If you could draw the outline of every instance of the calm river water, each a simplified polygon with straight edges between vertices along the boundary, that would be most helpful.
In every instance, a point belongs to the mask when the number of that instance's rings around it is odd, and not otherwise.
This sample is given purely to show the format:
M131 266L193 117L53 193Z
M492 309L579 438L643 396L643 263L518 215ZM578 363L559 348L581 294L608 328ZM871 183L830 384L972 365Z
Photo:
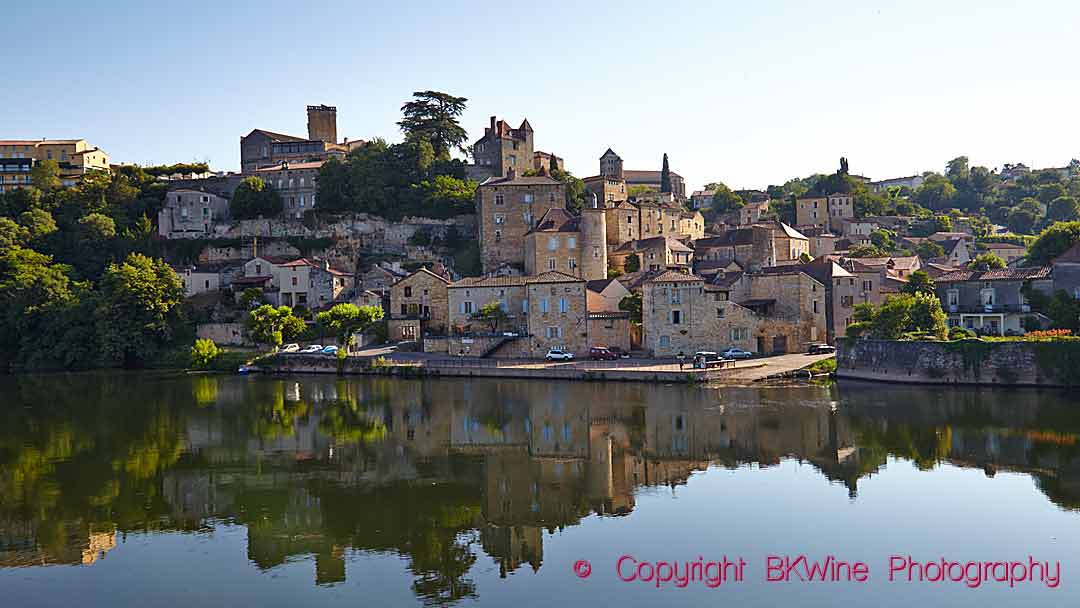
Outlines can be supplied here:
M307 377L243 377L113 373L0 377L0 606L400 606L418 605L607 606L1063 606L1080 604L1080 396L1057 392L950 390L863 385L746 389L624 384ZM802 582L808 565L831 557L846 564L826 571L840 580ZM1015 580L1000 580L1007 567Z

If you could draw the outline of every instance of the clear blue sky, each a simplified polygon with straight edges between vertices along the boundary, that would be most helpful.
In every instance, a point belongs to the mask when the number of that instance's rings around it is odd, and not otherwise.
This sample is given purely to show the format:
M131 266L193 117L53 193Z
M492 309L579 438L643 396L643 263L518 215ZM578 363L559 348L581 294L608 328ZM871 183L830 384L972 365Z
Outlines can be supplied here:
M475 139L493 114L516 124L526 115L536 130L536 149L558 152L579 177L597 173L598 157L610 146L623 157L627 168L658 169L664 151L692 189L717 179L735 187L761 187L797 176L834 170L841 154L850 158L851 171L879 179L941 168L948 159L961 154L993 168L1008 162L1057 167L1080 155L1080 102L1079 2L916 1L814 2L566 2L550 0L523 3L385 2L221 2L25 2L9 5L0 32L9 53L4 69L0 138L83 137L110 153L115 162L166 163L206 159L215 169L239 169L239 137L255 127L304 135L306 104L337 105L339 137L398 139L399 106L414 90L437 89L470 98L463 124Z

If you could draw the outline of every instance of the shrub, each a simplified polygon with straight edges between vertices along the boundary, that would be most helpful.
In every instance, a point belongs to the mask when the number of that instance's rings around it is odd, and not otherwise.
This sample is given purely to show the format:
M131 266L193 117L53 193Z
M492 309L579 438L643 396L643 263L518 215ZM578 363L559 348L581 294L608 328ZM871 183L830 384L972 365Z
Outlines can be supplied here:
M191 366L196 369L208 369L216 358L220 355L221 352L212 339L197 339L191 349L190 358Z
M975 332L966 328L959 326L955 326L949 329L948 336L948 340L960 340L964 339L975 338L976 336Z

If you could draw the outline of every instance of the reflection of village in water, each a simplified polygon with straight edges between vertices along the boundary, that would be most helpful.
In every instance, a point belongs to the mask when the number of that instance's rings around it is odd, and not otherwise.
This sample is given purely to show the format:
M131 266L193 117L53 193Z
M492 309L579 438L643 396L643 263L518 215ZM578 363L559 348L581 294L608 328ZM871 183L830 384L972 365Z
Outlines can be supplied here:
M161 530L201 531L226 523L247 526L249 560L265 570L299 556L314 556L314 582L327 585L345 580L346 552L353 550L399 554L407 558L415 594L432 602L475 595L468 571L484 553L496 561L502 575L542 566L544 533L576 525L586 517L630 515L641 492L671 492L708 467L772 466L789 457L809 464L856 499L858 480L882 468L890 456L908 459L927 469L945 461L962 466L1029 472L1054 503L1071 509L1080 504L1080 458L1075 450L1080 417L1061 395L843 387L722 390L651 385L474 381L409 381L380 379L200 377L129 381L86 392L75 385L59 396L50 382L18 381L16 406L0 412L0 567L94 563L128 533ZM53 402L39 411L18 403Z

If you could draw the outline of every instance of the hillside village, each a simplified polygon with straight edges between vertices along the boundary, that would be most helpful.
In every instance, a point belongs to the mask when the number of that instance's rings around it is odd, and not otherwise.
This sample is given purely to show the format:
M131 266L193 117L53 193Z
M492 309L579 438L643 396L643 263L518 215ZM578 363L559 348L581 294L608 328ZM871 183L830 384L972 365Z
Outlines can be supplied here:
M803 352L813 344L834 342L860 321L858 305L880 305L892 294L930 292L940 300L949 325L982 335L1016 335L1062 325L1062 315L1046 309L1057 293L1080 300L1080 245L1033 257L1029 250L1036 232L1058 220L1077 220L1080 163L1038 171L1016 164L989 175L956 159L946 173L874 180L850 173L844 158L838 171L759 190L732 190L720 182L688 194L684 178L670 168L667 154L658 154L658 167L627 169L612 147L599 154L595 174L579 179L568 173L553 141L537 148L538 131L524 117L518 125L493 117L467 149L467 161L451 159L452 145L431 134L399 144L338 137L335 106L307 106L308 133L300 137L257 128L239 138L240 173L220 174L198 166L156 171L152 178L160 195L152 229L157 248L177 273L198 325L197 335L220 344L251 344L247 312L260 305L287 306L310 326L318 314L340 304L380 307L384 321L361 335L355 346L386 340L419 351L466 357L539 358L553 348L584 356L595 346L657 359L734 347L763 355ZM129 171L83 140L0 141L0 194L30 187L38 164L56 163L62 187L75 188L86 174ZM992 194L1016 203L999 211L960 199ZM985 184L961 192L953 184L978 178Z

